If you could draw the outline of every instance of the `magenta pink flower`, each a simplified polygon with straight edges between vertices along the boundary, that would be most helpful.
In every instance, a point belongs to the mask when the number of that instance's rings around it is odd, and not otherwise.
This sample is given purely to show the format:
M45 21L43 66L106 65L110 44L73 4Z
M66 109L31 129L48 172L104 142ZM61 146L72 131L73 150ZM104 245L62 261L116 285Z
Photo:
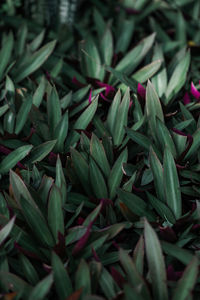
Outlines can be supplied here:
M92 101L92 89L90 89L89 98L88 100L89 102L90 105Z
M105 87L106 88L105 92L105 96L108 96L110 92L115 92L115 88L112 86L108 84L104 83L100 81L96 81L97 85L100 87Z
M191 101L190 97L188 92L186 92L184 96L183 101L184 105L186 105L190 103Z
M139 83L138 82L137 90L137 94L143 99L145 99L146 93L146 89Z
M198 100L200 100L200 93L195 86L193 82L191 82L191 90L190 91L193 96Z

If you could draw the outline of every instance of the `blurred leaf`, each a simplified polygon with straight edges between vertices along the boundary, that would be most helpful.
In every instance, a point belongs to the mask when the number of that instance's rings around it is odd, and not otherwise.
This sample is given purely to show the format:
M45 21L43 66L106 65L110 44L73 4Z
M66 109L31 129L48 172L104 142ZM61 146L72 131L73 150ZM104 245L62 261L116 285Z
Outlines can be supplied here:
M11 32L9 32L9 33L6 37L4 41L4 43L1 49L0 54L0 59L1 63L0 68L0 80L2 80L5 70L10 60L13 49L14 43L13 33Z
M144 235L146 250L147 257L151 280L152 281L154 300L159 299L161 300L168 299L167 285L166 282L167 282L165 266L164 258L162 252L161 246L158 238L155 232L147 220L145 220Z
M190 296L196 282L197 277L198 273L198 267L199 263L197 257L194 256L193 258L187 267L184 271L182 276L180 280L178 281L176 289L174 291L172 299L175 300L184 299L182 300L186 299Z
M28 118L30 110L31 110L32 104L32 97L30 96L28 96L24 101L21 106L19 111L16 117L16 123L15 130L15 134L19 134L23 128Z
M52 264L54 281L57 293L59 297L59 299L65 299L71 295L73 291L72 286L72 284L69 276L68 273L59 257L53 252L52 255Z
M56 128L56 127L61 119L61 109L60 102L55 86L51 91L50 95L49 95L47 103L48 121L49 126L52 137L53 135L53 133Z
M0 245L4 242L9 235L13 227L16 217L13 217L8 223L7 225L3 227L0 231Z
M111 31L109 28L110 27L107 27L101 39L101 44L100 44L102 56L103 58L103 63L105 63L107 65L111 65L113 54L113 39Z
M33 105L34 105L39 108L40 104L41 105L45 91L47 83L45 77L43 76L40 81L38 86L34 93L33 98Z
M115 298L116 294L115 290L114 281L110 274L109 273L104 267L101 272L101 274L99 280L99 284L103 292L107 299L111 299Z
M133 256L133 262L135 265L136 269L141 276L143 275L144 263L144 237L141 235L134 249Z
M189 251L185 249L183 249L178 246L174 244L163 241L161 243L163 250L166 254L171 256L177 259L181 262L186 265L189 264L193 257L192 253Z
M89 269L88 265L84 259L81 259L81 260L76 273L75 276L75 285L76 289L82 288L82 295L86 295L91 293L91 281Z
M137 270L135 265L130 257L125 250L121 249L119 251L119 255L120 261L127 275L128 281L132 286L136 288L138 286L140 286L140 293L143 298L144 296L144 299L151 299L149 290L143 278Z
M157 74L151 79L152 81L152 83L159 97L162 97L165 92L166 92L167 84L167 74L165 66L163 65ZM156 44L154 50L153 60L161 60L163 63L164 58L161 46L158 44Z
M23 64L16 70L15 71L15 82L19 82L23 80L24 78L28 76L34 72L46 61L53 51L55 47L56 43L56 41L52 41L47 44L34 53L28 61Z
M153 44L155 37L155 33L153 33L153 34L144 39L135 47L124 56L122 60L118 63L116 67L115 67L117 71L123 72L127 75L130 75L139 64L146 55L151 48Z
M31 284L37 285L36 284L38 283L39 279L39 277L36 271L36 270L33 265L27 257L22 254L20 254L20 261L24 275L27 281Z
M38 299L36 300L41 300L45 299L45 297L48 293L49 292L53 282L53 278L52 274L49 274L36 285L31 292L29 298L28 296L28 300L33 300Z
M176 67L169 81L165 95L166 97L166 99L164 103L167 105L172 99L176 93L178 93L185 83L187 74L189 68L190 62L190 52L188 51L184 57Z
M132 75L133 78L139 82L142 83L146 82L149 79L155 74L157 73L157 72L160 68L162 64L162 60L160 59L156 60L155 60L151 63L142 68Z
M5 289L6 288L13 291L17 292L22 295L28 299L28 295L29 295L32 288L32 287L19 277L11 273L3 271L0 271L0 281L3 285Z

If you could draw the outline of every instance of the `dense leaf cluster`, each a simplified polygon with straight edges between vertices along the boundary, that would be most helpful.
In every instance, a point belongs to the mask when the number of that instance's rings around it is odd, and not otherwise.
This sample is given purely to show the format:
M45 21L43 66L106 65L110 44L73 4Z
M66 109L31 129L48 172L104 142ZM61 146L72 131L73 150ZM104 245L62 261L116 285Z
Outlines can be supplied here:
M0 44L0 245L0 298L5 299L40 300L44 299L77 300L129 299L148 300L198 300L200 292L199 276L200 190L200 136L199 99L200 59L199 55L200 39L200 2L195 0L157 1L140 0L108 1L91 0L87 3L80 1L69 20L64 9L74 1L59 1L63 8L62 15L56 14L54 22L44 16L54 14L53 8L56 1L10 1L3 2L0 12L1 39ZM37 7L47 8L45 13ZM37 6L31 11L31 5Z

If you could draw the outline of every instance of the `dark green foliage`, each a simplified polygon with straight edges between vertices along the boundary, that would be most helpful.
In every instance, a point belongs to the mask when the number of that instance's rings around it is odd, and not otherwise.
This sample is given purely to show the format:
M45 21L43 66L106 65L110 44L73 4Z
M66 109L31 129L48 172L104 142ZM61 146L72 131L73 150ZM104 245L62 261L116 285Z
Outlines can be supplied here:
M97 0L83 1L62 0L22 1L9 0L0 5L0 160L0 295L5 299L37 300L41 299L86 300L120 299L159 300L165 299L198 300L200 291L199 279L200 177L200 144L199 93L200 65L199 49L200 41L199 28L200 6L198 0L154 1L147 0L101 1Z

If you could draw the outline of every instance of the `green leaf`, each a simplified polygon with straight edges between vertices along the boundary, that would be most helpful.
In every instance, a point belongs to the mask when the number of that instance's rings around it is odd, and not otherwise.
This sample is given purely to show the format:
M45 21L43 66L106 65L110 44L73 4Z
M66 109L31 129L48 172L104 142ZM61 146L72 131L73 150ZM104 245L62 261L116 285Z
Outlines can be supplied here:
M163 168L155 152L153 150L151 146L150 148L149 156L150 162L150 166L153 174L154 180L154 185L158 199L164 202L165 202L165 195L163 189L164 180L163 173Z
M17 56L21 56L23 53L25 49L27 36L28 31L28 27L27 27L26 23L23 23L20 27L17 33L17 37L16 46L15 48Z
M146 55L151 48L155 39L155 33L153 33L153 34L142 40L136 47L129 51L117 65L115 68L118 71L123 72L127 75L131 74L134 70L139 64Z
M3 227L0 231L0 245L4 242L9 235L13 227L15 221L15 217L13 217L8 223L8 224Z
M104 148L102 144L95 134L93 132L92 135L90 146L90 153L93 158L100 168L103 173L107 178L110 172L110 166L108 162Z
M152 147L154 151L160 160L162 158L161 153L159 151L149 138L142 134L132 129L127 128L125 129L128 136L135 142L143 148L148 151L149 151L150 147Z
M19 277L9 272L1 271L0 272L0 281L1 283L4 287L5 288L14 292L17 292L21 294L24 298L28 299L28 294L29 296L32 287Z
M151 82L149 80L148 82L146 92L146 112L149 124L149 128L150 126L152 136L155 138L156 132L156 117L160 119L163 123L164 122L164 118L161 104L156 92Z
M149 79L155 74L157 73L157 72L160 68L162 64L162 60L161 59L157 59L159 60L156 60L142 68L132 75L133 78L139 82L142 83L146 82Z
M83 41L82 42L80 46L81 48L81 63L82 71L85 75L89 77L98 79L102 81L104 77L104 70L101 65L101 60L99 52L94 40L91 36L87 36L87 39Z
M38 299L36 300L41 300L45 299L46 296L50 290L53 283L53 278L52 274L49 274L36 285L31 292L29 298L28 296L28 300L33 300Z
M119 187L123 176L123 169L122 171L123 163L127 163L128 153L127 149L126 147L122 153L121 151L121 153L115 162L115 163L113 166L108 179L109 196L112 200L115 197L117 188Z
M134 249L133 256L133 262L135 265L135 267L138 272L141 276L143 275L144 263L144 239L143 235L141 235Z
M91 195L91 189L89 175L89 166L85 159L83 157L78 151L73 148L71 148L71 153L73 166L78 177L83 187L87 194Z
M0 107L0 117L4 115L9 108L9 106L10 105L6 104Z
M105 66L105 69L109 72L122 83L128 87L134 92L136 93L137 91L138 82L132 78L128 78L124 72L118 71L115 69L108 66Z
M3 174L7 172L12 168L21 160L28 155L31 150L33 146L31 145L24 145L26 146L22 146L13 151L4 158L0 163L0 174Z
M55 243L52 235L42 214L39 209L40 208L34 208L24 197L20 198L20 203L22 210L22 212L30 228L38 239L42 245L51 247L55 245Z
M88 265L84 259L81 259L81 260L75 275L75 288L77 289L82 288L82 295L86 295L91 293L91 281L89 269Z
M101 51L103 59L103 63L105 63L107 65L111 65L112 60L113 56L113 39L111 31L109 27L107 27L101 39L100 48L101 46Z
M146 298L143 298L142 295L138 292L136 288L135 289L129 285L127 284L125 284L124 288L125 300L130 300L135 299L139 300L150 299L150 297Z
M137 270L135 265L133 261L125 250L121 249L119 251L119 258L122 265L127 275L128 282L134 287L140 286L141 292L140 292L141 294L144 299L148 299L151 298L150 295L149 291L145 282L143 278Z
M99 279L99 284L101 288L101 289L106 297L106 299L114 299L116 296L115 288L115 284L113 279L109 273L105 268L102 268L102 270Z
M188 51L184 57L179 63L176 67L169 81L165 95L166 97L166 99L164 103L167 105L170 102L174 95L178 93L185 83L187 74L189 68L190 62L190 52Z
M151 79L152 81L152 83L159 97L162 97L165 92L166 92L167 84L167 73L166 69L163 65L157 74ZM163 63L164 58L162 48L159 44L156 44L154 50L153 60L161 60Z
M48 121L49 126L50 130L50 131L53 137L53 133L56 128L56 127L61 119L61 107L59 98L55 87L52 89L47 101L47 105Z
M62 198L62 204L64 205L66 203L67 199L67 186L66 181L63 170L61 161L59 155L58 155L56 163L56 174L55 183L56 185L60 190Z
M44 94L46 89L47 82L44 76L42 76L42 77L37 88L34 93L33 98L33 105L35 105L38 109L39 107L40 106L43 99Z
M176 289L174 291L172 298L172 300L180 300L178 299L184 300L188 299L189 295L190 296L193 289L196 283L198 273L198 269L199 263L197 257L194 256L190 263L189 264L184 271L184 272L181 278L177 283Z
M0 52L0 59L1 63L0 68L0 79L1 81L4 75L5 70L7 66L10 61L11 55L13 50L14 42L13 34L14 33L10 32L9 33L6 37L4 41L3 46Z
M127 192L120 189L118 189L118 196L121 201L132 211L132 213L138 216L145 216L151 221L155 220L155 218L154 214L150 211L149 212L148 207L144 200L136 195L132 193Z
M131 41L131 37L132 38L135 26L134 25L134 20L133 18L129 19L123 18L123 23L122 21L119 25L119 31L117 36L116 47L115 49L116 53L123 52L121 53L125 53L127 50Z
M166 254L171 256L175 258L184 264L187 265L189 264L193 257L193 254L189 251L185 249L183 249L178 246L174 244L163 241L161 243L163 250Z
M128 117L128 113L130 100L130 92L129 88L128 88L119 106L118 107L117 115L116 116L117 122L115 123L113 135L113 141L115 146L119 146L122 143L125 133L124 127L127 126Z
M42 43L45 35L45 29L43 29L31 42L29 45L31 50L34 51L38 49Z
M54 131L53 135L56 140L57 138L57 142L54 148L54 151L60 153L64 151L64 143L67 137L68 131L68 127L69 123L68 119L68 111L66 111L57 125Z
M37 209L37 206L31 195L22 179L21 180L20 176L11 170L10 171L10 182L12 190L15 200L16 200L18 205L20 206L20 203L22 196L28 201L33 208Z
M55 240L58 241L58 233L64 234L64 218L62 206L62 197L60 191L56 185L53 185L50 192L48 204L48 221L49 227L50 227L53 234Z
M191 147L185 157L184 160L186 160L196 155L196 153L200 147L200 129L198 128L193 135L193 142Z
M17 82L17 83L21 81L28 76L34 72L39 68L40 68L42 64L46 61L53 51L55 47L56 43L56 41L53 41L48 43L32 55L28 61L23 64L16 70L15 71L15 82Z
M113 136L114 132L114 130L116 122L117 114L121 100L121 95L120 88L117 93L116 93L114 98L111 104L108 112L107 121L106 121L108 129L112 136Z
M34 163L38 162L42 160L51 152L54 147L56 143L56 140L51 140L53 141L48 141L37 146L32 149L30 153L28 158L28 162L33 164Z
M29 95L24 101L21 106L17 115L16 118L15 134L19 134L23 128L28 118L30 110L31 110L32 104L32 97Z
M99 202L101 203L97 206L96 207L91 213L87 216L82 225L86 227L88 227L90 223L95 221L95 220L99 214L102 208L102 202Z
M176 157L176 149L174 143L174 142L170 133L167 127L164 123L157 118L156 119L156 134L159 145L163 152L164 152L166 146L168 147L172 154L175 159Z
M89 165L89 171L90 179L92 187L94 193L97 198L108 198L108 193L106 184L102 173L97 165L93 159L91 157Z
M20 254L20 261L24 275L27 281L31 284L36 285L38 283L39 279L39 277L33 265L27 257L22 254Z
M182 211L182 204L180 187L179 180L175 163L174 159L170 150L166 147L164 155L164 165L163 163L164 171L164 189L165 193L166 201L168 205L171 209L177 219L181 217Z
M152 282L154 299L157 300L168 300L167 281L166 271L165 266L164 258L162 252L161 246L158 238L155 232L146 219L144 225L144 235L146 251L148 264L150 272L151 282Z
M169 207L164 203L149 193L147 192L148 199L150 203L152 206L162 218L166 221L172 223L170 224L174 224L176 223L176 219L173 213ZM160 186L163 188L163 185Z
M62 262L55 252L53 252L52 255L52 262L53 276L56 289L59 299L66 299L72 294L73 290L71 281L67 271Z
M80 129L85 130L89 124L92 120L94 116L98 106L98 95L92 102L84 111L76 121L72 129L74 130L69 136L67 142L67 147L65 148L68 148L78 141L80 136L79 133L76 132L75 129Z

